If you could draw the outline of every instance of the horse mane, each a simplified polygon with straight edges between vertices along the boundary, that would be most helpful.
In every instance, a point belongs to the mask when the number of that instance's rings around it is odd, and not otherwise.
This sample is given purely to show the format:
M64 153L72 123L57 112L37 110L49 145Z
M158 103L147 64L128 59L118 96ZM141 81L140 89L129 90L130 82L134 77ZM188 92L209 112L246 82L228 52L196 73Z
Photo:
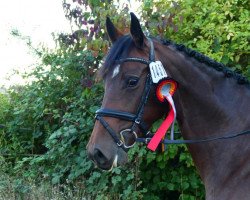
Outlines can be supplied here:
M206 56L205 55L194 50L189 48L182 44L177 44L170 40L166 39L167 40L161 40L161 43L166 46L171 45L177 50L181 52L183 52L189 56L194 58L198 61L202 63L206 64L206 66L211 67L218 71L220 71L226 75L224 76L229 78L231 77L235 79L236 79L238 84L244 84L250 86L250 81L244 76L243 75L236 72L225 66L224 64L217 62L214 60Z
M160 42L164 45L169 46L167 45L172 45L177 50L186 54L190 57L194 58L198 61L202 63L206 64L206 66L211 67L218 71L220 71L224 73L225 77L231 77L235 79L236 79L238 84L244 84L248 86L250 86L250 81L244 76L243 75L236 72L227 67L223 64L216 61L204 55L203 54L191 49L182 44L177 44L172 41L167 39L163 40L161 38ZM116 65L116 60L127 57L129 51L133 46L134 48L132 37L131 39L130 35L126 35L122 37L121 37L113 44L106 57L103 65L100 69L99 72L99 76L103 79L112 71L113 71Z
M121 37L116 41L113 44L111 48L105 58L105 60L102 66L99 71L99 74L98 74L103 80L109 73L109 72L113 71L116 65L116 61L122 58L126 58L128 54L130 48L132 48L132 46L133 42L131 37L129 36L131 35L124 35L126 36Z

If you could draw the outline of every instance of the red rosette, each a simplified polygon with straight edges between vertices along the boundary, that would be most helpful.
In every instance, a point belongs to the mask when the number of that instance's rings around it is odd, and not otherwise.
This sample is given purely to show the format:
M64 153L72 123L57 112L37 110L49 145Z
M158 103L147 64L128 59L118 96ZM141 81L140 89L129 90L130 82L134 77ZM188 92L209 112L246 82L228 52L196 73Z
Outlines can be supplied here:
M156 96L159 101L163 103L164 102L166 102L166 99L164 97L164 92L166 95L166 92L171 94L173 97L173 95L177 89L178 84L177 83L175 80L171 79L167 78L169 79L164 79L160 80L156 87Z

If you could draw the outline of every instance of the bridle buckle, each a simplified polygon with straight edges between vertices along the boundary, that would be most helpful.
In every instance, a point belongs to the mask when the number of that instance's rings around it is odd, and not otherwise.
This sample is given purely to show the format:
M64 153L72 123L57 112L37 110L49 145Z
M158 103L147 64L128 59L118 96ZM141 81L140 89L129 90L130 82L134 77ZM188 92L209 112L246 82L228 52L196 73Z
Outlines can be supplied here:
M120 140L118 140L120 141L116 143L118 147L121 147L123 144L125 146L123 142Z
M134 122L139 125L141 123L140 119L137 118L137 120L136 118Z
M148 144L152 138L145 138L145 144Z

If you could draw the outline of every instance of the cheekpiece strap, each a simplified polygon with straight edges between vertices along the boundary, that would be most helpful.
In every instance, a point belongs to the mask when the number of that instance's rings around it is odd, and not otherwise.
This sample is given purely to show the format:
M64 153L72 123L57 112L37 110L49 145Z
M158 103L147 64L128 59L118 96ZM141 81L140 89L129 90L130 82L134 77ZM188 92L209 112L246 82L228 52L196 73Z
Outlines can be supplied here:
M148 38L148 40L150 44L150 50L149 59L150 63L155 61L155 54L153 42L151 38Z

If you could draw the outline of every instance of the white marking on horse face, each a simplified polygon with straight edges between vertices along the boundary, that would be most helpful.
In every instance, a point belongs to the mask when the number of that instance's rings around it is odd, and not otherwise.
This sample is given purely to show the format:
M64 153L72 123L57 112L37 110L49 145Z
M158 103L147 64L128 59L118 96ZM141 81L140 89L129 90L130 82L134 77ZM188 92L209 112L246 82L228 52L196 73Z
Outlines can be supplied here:
M120 70L120 65L118 64L114 69L112 76L112 78L113 78L119 74Z
M116 153L115 158L113 164L114 167L117 167L118 155Z
M117 167L118 155L116 154L112 165L110 169L107 171L112 171L113 168Z

